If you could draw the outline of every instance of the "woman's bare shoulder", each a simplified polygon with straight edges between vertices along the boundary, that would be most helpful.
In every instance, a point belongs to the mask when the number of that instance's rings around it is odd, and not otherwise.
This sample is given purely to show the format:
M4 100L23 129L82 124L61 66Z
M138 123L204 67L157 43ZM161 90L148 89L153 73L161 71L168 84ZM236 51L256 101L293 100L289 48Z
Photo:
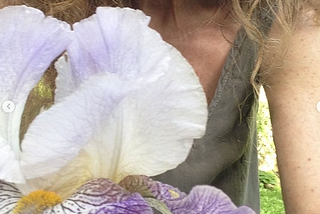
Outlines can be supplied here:
M279 43L284 46L271 46L266 55L267 59L264 63L263 67L267 72L265 80L267 85L265 88L269 103L273 128L274 139L277 149L277 154L286 209L287 213L317 213L320 205L319 201L320 193L318 186L318 182L320 178L320 173L318 169L320 166L320 146L319 142L320 136L319 130L320 124L320 114L317 110L316 106L320 99L320 29L319 25L315 20L315 11L307 7L300 15L290 36L286 35L281 28L280 23L275 22L271 30L270 37L274 39L274 44ZM278 61L275 63L271 60Z
M316 57L314 51L316 52L320 51L320 14L316 13L316 9L309 6L305 6L300 12L297 16L296 20L291 27L284 27L276 16L269 33L269 39L265 45L264 60L262 64L262 73L267 74L261 76L267 77L266 82L270 81L270 77L274 76L278 69L284 66L284 62L292 57L289 56L293 55L298 58L302 57L303 59L307 59L309 55L311 58L312 56ZM304 60L299 60L299 63L304 63Z

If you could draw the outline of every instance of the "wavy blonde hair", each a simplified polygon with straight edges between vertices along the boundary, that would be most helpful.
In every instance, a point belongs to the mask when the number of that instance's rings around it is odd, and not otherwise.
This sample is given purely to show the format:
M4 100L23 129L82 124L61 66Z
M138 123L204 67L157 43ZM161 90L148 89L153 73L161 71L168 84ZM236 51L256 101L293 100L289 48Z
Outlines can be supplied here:
M289 37L293 30L296 22L299 18L300 12L306 6L313 9L316 14L314 18L319 24L320 0L216 0L216 7L226 9L230 12L229 14L243 26L251 40L258 44L259 50L254 70L252 72L251 81L257 92L258 85L256 80L258 76L261 65L264 58L264 53L268 50L268 46L273 43L276 44L266 33L261 30L264 24L259 11L263 10L267 10L270 17L279 23L286 38ZM98 6L118 6L123 7L127 6L134 7L137 0L0 0L0 8L11 5L25 5L37 8L43 11L46 15L50 15L71 24L79 21L93 14ZM56 76L53 66L51 66L46 73L41 81L41 88L39 84L30 95L25 110L21 127L22 136L29 124L39 112L42 106L49 106L53 101L55 85L54 80ZM43 85L48 89L45 97L43 91Z

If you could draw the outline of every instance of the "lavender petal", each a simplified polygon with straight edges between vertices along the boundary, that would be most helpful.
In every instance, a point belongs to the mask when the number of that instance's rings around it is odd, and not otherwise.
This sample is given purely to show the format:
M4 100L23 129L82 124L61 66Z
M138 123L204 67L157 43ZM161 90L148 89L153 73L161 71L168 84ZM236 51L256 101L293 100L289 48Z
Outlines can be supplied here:
M106 213L115 214L126 214L148 214L152 213L152 210L144 200L140 194L136 193L130 193L108 179L96 179L88 182L78 189L78 191L69 198L62 203L52 208L45 211L44 214L52 214L56 213L63 214L79 213L98 214Z
M240 207L236 207L228 196L220 190L212 186L198 186L194 187L188 195L173 187L167 184L152 180L145 176L128 176L119 183L119 185L131 192L139 192L142 196L147 197L153 197L158 200L164 202L173 214L208 214L206 213L215 214L254 214L255 212L248 207L244 206Z

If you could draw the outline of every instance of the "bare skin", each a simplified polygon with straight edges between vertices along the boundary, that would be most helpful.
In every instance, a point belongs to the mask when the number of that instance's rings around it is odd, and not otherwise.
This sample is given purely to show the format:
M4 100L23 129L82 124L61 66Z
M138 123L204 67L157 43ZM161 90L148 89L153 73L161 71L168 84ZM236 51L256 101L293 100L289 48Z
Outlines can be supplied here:
M320 98L320 29L304 13L304 18L301 19L289 43L287 54L283 58L281 67L270 69L270 65L276 50L271 50L266 56L267 60L263 63L263 68L268 69L270 75L265 80L268 85L265 89L268 97L278 158L286 212L290 214L314 214L319 213L320 201L320 190L319 186L320 174L320 131L320 113L316 109L316 105ZM199 77L207 97L208 103L212 100L224 64L240 26L232 18L227 16L227 12L221 12L215 18L220 24L213 22L212 18L218 12L212 3L216 1L187 1L182 0L168 1L164 0L154 1L145 0L138 7L152 17L151 26L161 34L164 40L176 47L192 65ZM275 23L271 30L271 36L282 39L282 32ZM223 28L219 25L223 23Z
M152 17L150 26L159 32L165 41L177 48L193 67L198 76L206 94L208 103L212 100L221 72L240 26L231 17L227 17L226 13L222 12L217 15L217 10L212 3L208 3L203 6L204 2L191 0L186 4L184 0L177 0L173 1L143 1L143 4L139 5L144 12Z
M316 106L320 99L320 28L310 19L310 12L303 14L288 44L288 50L283 59L280 67L272 69L269 76L266 80L269 86L265 88L269 103L275 142L276 146L286 213L293 214L314 214L319 213L320 203L320 190L319 186L320 174L320 134L319 130L320 126L320 112L317 111ZM281 39L281 32L276 24L271 31L272 36ZM268 59L265 66L267 66Z

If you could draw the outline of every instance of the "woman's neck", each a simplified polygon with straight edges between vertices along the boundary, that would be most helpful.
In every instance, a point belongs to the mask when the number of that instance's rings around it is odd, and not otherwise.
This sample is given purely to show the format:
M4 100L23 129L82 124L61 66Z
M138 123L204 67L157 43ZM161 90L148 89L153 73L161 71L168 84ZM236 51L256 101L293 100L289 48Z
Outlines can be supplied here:
M235 21L228 10L219 8L207 1L193 0L149 0L139 1L142 3L136 7L142 10L151 17L150 26L160 33L163 39L178 49L193 67L198 76L207 96L208 103L210 103L214 94L221 72L233 43L240 28L240 24ZM205 6L204 2L208 3Z
M170 30L186 32L187 30L193 31L199 28L199 26L208 25L212 27L220 27L223 25L231 25L236 23L227 7L219 7L221 0L154 0L136 0L134 7L142 10L148 15L152 17L151 27L155 26L158 30L162 28L170 29Z

